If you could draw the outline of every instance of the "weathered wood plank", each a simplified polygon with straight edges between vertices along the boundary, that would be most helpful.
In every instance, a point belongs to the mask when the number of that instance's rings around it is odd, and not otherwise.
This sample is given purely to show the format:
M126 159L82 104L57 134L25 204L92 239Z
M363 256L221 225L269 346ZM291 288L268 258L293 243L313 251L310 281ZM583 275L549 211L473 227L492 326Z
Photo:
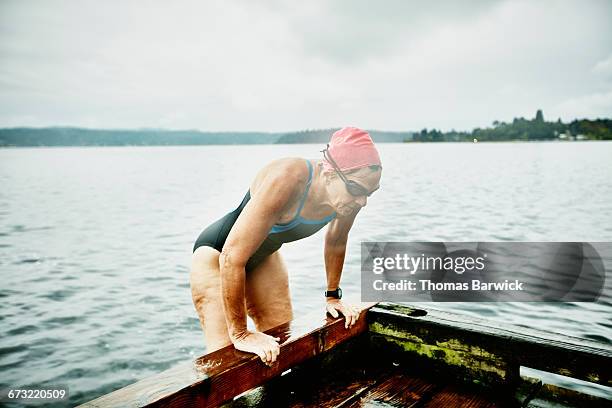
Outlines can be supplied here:
M306 408L310 407L327 408L338 408L347 406L347 402L351 401L364 393L369 389L376 384L376 380L371 378L358 378L348 384L341 386L328 387L320 389L307 400L296 401L287 406L293 408Z
M474 408L488 408L503 407L507 405L496 401L487 396L478 393L471 390L467 391L455 385L449 385L440 391L434 394L432 398L422 406L425 408L446 408L451 407Z
M390 376L383 381L372 387L368 391L362 395L357 396L350 404L338 406L338 408L342 407L353 408L373 406L379 407L383 406L402 407L410 407L421 401L428 399L443 387L443 383L437 384L418 378L409 376L404 373L397 373Z
M384 406L407 407L423 400L427 400L446 384L433 380L427 380L406 374L404 369L384 361L372 362L362 353L353 353L351 363L344 360L348 355L339 359L317 358L318 362L305 370L293 371L289 374L248 393L229 403L225 408L270 407L307 408L335 408ZM347 342L339 348L359 349L359 345L351 345ZM363 342L368 337L362 337Z
M152 406L175 407L208 407L217 406L226 401L279 375L288 369L312 357L322 353L351 338L365 332L368 328L364 313L352 329L344 329L344 318L333 319L322 313L315 315L306 316L270 330L267 333L281 338L281 350L277 362L270 367L263 364L255 354L241 352L230 346L198 358L195 362L188 362L86 403L82 407L133 407ZM365 303L360 306L366 312L376 303Z
M519 367L524 366L580 379L609 386L612 385L611 375L612 365L612 346L604 344L534 329L529 329L448 312L429 309L427 315L422 317L414 317L412 309L404 310L402 306L393 304L380 304L368 313L370 332L388 344L394 344L405 351L421 357L433 363L440 363L452 367L464 369L467 377L472 376L479 381L503 383L516 382L519 378Z

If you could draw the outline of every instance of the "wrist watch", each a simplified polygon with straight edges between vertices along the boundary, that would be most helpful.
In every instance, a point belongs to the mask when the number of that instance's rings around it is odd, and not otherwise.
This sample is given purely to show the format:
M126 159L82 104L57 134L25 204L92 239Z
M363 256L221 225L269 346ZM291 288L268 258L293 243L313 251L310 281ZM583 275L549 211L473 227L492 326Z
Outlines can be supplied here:
M342 290L339 286L336 290L329 291L325 291L325 295L326 297L330 297L338 299L341 299L342 297Z

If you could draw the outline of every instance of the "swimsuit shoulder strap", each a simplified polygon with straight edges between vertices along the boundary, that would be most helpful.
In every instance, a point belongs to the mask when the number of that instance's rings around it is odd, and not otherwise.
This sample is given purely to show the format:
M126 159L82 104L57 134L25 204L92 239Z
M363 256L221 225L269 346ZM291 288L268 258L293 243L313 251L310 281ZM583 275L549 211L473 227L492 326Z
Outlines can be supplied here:
M298 217L303 207L309 191L310 186L312 181L313 171L312 164L307 159L306 162L308 166L309 172L309 176L304 193L302 197L299 205L294 218Z

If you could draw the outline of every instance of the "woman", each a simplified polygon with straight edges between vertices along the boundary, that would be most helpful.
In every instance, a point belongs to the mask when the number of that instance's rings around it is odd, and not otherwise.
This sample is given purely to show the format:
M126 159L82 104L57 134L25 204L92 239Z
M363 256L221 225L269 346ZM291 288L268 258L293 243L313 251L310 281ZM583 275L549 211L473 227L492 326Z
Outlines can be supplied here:
M190 279L193 299L206 339L207 351L211 352L230 344L243 351L255 353L267 364L274 363L279 353L279 339L262 332L293 319L287 270L278 250L283 243L297 240L313 234L329 223L325 239L324 257L327 277L326 309L334 317L338 317L338 312L345 316L347 328L355 324L361 311L342 302L339 284L344 261L348 233L359 210L366 205L367 199L379 186L382 168L378 153L368 133L360 129L348 127L334 133L327 149L323 150L324 160L307 160L299 158L287 158L275 160L259 171L239 207L205 229L198 238L194 246ZM246 319L247 313L255 323L257 331L248 331Z

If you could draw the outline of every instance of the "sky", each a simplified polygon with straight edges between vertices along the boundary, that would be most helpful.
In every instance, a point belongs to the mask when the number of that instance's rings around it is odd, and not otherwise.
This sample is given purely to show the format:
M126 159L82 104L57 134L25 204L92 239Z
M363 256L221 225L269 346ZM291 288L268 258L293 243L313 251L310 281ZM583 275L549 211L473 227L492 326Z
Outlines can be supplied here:
M180 1L0 0L0 127L70 126L111 129L161 128L212 131L263 131L278 132L351 126L381 130L409 131L422 129L461 130L490 126L493 121L510 121L515 117L533 118L537 109L543 109L545 120L612 117L612 1L570 1L447 1L425 2L394 0L375 2L363 0L257 1Z

